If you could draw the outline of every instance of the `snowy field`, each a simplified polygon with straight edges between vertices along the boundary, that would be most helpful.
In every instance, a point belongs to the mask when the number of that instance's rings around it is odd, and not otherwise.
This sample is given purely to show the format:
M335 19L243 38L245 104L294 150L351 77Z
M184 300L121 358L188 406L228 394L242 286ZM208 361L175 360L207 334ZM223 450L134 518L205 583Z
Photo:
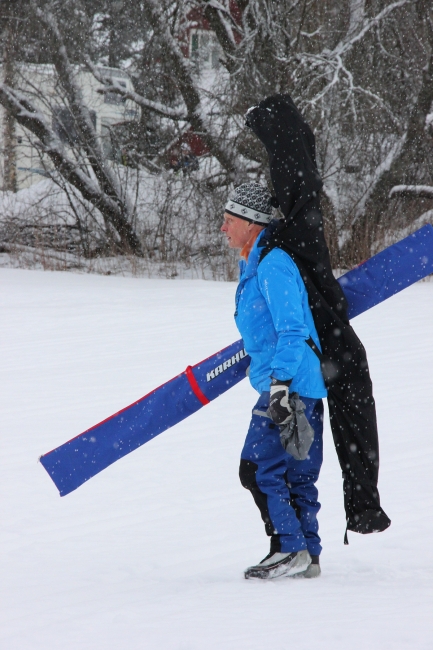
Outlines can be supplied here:
M245 381L185 421L107 469L73 493L62 499L37 459L46 452L138 398L192 364L239 338L232 319L235 284L197 281L152 280L0 269L1 421L0 479L1 499L0 650L367 650L432 649L433 639L433 283L420 283L356 319L353 324L367 347L377 403L381 446L380 490L383 507L394 523L386 533L365 536L349 533L350 546L343 546L344 524L341 477L328 426L325 431L325 459L319 486L321 500L322 576L319 580L285 579L267 583L243 580L243 568L260 560L268 552L268 542L251 496L238 483L238 459L256 394Z

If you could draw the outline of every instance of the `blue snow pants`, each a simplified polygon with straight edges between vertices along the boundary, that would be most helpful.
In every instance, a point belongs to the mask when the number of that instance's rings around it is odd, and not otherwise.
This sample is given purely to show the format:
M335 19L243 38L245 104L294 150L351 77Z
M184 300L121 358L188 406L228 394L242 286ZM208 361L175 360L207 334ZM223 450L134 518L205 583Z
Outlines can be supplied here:
M241 454L240 479L243 486L250 490L264 522L267 535L271 538L271 552L292 552L308 549L310 555L320 555L321 549L317 517L320 507L316 485L323 459L323 403L321 399L316 399L301 397L306 406L305 414L314 431L314 439L307 459L303 461L296 460L283 449L279 436L279 427L268 418L253 413L245 444ZM269 392L263 392L253 410L267 411L269 403Z

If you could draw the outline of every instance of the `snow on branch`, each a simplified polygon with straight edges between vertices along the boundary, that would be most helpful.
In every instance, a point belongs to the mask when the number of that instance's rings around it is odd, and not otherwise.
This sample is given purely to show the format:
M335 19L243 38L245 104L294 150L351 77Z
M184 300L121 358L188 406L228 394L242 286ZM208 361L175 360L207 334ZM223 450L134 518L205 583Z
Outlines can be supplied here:
M69 158L61 141L51 127L43 114L35 108L27 98L22 93L3 84L0 84L0 104L23 126L36 136L40 142L41 148L51 159L56 169L72 184L79 189L85 198L94 203L95 197L99 197L101 191L88 175L81 170L77 163ZM111 208L115 208L116 204L112 202Z
M127 218L127 207L118 195L114 194L111 187L109 187L110 192L105 191L104 186L97 177L91 177L87 170L83 160L75 161L69 157L62 143L42 113L21 93L2 83L0 87L0 103L16 120L21 125L27 129L38 138L40 148L51 160L55 168L63 178L76 188L82 195L87 200L101 212L105 221L111 224L117 230L125 249L141 255L141 245Z
M392 188L389 194L390 199L397 196L408 198L420 198L433 199L433 186L419 185L397 185Z
M81 89L76 82L76 77L75 70L70 61L64 41L55 16L46 8L42 9L35 0L30 0L31 5L36 15L44 26L50 43L53 57L53 62L61 84L66 94L70 109L75 119L80 130L84 136L83 140L89 156L99 158L103 155L101 149L91 117L90 112L84 102Z
M191 61L185 58L176 37L171 32L160 6L159 0L144 0L143 6L148 22L159 38L164 48L167 61L171 67L174 78L181 94L187 110L187 120L195 133L200 133L201 138L213 156L218 160L222 167L231 173L237 169L236 157L229 144L221 145L221 134L213 134L206 110L203 104L200 91L193 78L193 67Z
M429 135L433 135L433 112L431 112L426 116L425 125L425 129L426 131Z
M232 15L229 7L225 6L216 0L204 0L203 5L204 5L205 17L209 20L210 24L216 35L220 44L227 56L232 56L237 48L237 45L233 30L242 35L242 28L237 24Z
M49 10L48 5L42 8L36 0L29 0L33 10L44 27L56 71L67 100L68 106L74 118L77 130L80 136L80 148L86 155L86 162L90 165L98 183L99 190L105 196L118 205L118 213L114 214L109 211L105 215L113 224L120 235L135 252L141 249L140 244L129 222L133 212L132 202L127 189L122 186L118 178L106 160L102 145L92 121L90 110L84 100L81 86L77 83L76 68L71 63L63 36L55 15Z
M399 0L391 4L386 7L370 20L365 19L362 28L345 42L344 41L339 43L330 55L331 58L335 54L341 56L345 54L359 41L364 37L366 33L376 26L388 16L389 14L397 9L402 7L412 1L410 0Z
M174 109L157 102L148 99L134 91L128 90L119 83L110 75L101 71L101 69L94 65L89 56L85 55L84 59L85 63L94 76L104 86L96 91L102 94L111 93L115 93L134 102L143 108L151 110L160 115L175 120L187 120L186 110L182 109Z
M230 14L226 7L222 4L216 0L204 0L204 4L212 8L225 13Z
M394 119L392 113L379 96L359 86L354 85L352 74L345 64L345 57L357 43L363 39L368 32L388 17L390 13L408 4L411 0L399 0L390 4L371 19L362 19L364 8L363 0L353 0L351 9L354 14L351 18L351 23L345 37L336 46L333 50L324 49L321 53L296 52L290 57L277 57L278 61L290 63L291 57L302 67L308 70L312 76L311 87L321 80L324 82L319 92L309 99L300 103L314 105L323 100L330 91L338 84L342 83L346 85L345 93L352 107L355 119L356 115L355 103L353 93L363 94L381 105L392 119ZM295 46L294 41L290 45Z
M349 23L348 34L352 34L355 33L364 20L365 10L365 0L350 0L349 5Z

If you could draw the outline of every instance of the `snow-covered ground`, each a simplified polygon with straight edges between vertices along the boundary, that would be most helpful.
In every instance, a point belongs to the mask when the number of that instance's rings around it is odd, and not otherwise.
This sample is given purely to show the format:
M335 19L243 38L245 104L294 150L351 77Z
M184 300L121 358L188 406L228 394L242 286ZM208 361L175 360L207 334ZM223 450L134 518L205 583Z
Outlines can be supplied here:
M380 489L383 507L394 522L387 532L367 537L349 533L350 546L343 546L344 518L340 472L330 434L326 427L325 460L319 486L322 504L320 522L323 541L322 577L317 580L244 581L242 569L266 555L268 543L252 499L238 482L238 460L255 394L245 381L184 422L123 459L62 500L37 458L44 453L129 403L197 361L238 338L232 318L235 284L197 281L152 280L0 269L1 423L0 480L1 575L0 646L2 650L226 650L364 650L429 649L433 647L433 399L433 283L420 283L356 319L354 325L368 349L377 402L381 445Z

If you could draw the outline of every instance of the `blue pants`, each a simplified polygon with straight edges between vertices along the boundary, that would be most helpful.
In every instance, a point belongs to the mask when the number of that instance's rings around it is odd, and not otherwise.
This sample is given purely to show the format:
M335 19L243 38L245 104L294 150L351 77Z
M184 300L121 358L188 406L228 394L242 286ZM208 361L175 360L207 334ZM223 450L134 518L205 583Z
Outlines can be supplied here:
M296 460L283 449L279 437L279 428L268 418L253 414L243 450L241 454L240 479L243 486L250 490L263 518L267 535L271 537L271 551L287 553L307 549L311 555L320 555L321 549L317 517L320 507L316 485L323 459L323 400L300 397L306 406L305 414L314 431L314 440L307 459L303 461ZM267 411L269 403L269 391L262 394L253 410Z

